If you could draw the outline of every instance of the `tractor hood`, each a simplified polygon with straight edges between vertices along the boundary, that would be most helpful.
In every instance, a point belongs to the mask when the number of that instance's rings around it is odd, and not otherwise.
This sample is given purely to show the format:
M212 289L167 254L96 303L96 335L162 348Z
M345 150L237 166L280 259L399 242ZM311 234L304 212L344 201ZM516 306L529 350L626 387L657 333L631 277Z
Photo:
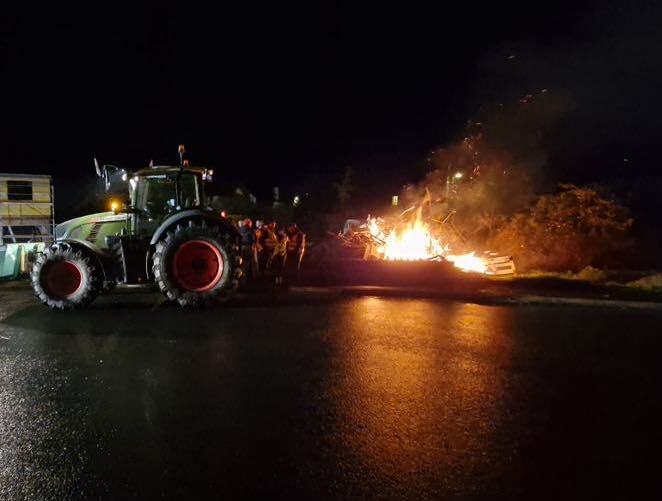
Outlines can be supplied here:
M105 247L102 237L117 234L126 225L126 214L116 214L113 212L103 212L83 216L65 221L56 225L56 240L68 239L73 240L86 240L102 248Z
M101 212L87 215L71 219L60 223L56 225L56 238L58 239L67 238L71 232L71 230L82 225L92 223L99 220L103 220L108 217L117 215L112 212Z

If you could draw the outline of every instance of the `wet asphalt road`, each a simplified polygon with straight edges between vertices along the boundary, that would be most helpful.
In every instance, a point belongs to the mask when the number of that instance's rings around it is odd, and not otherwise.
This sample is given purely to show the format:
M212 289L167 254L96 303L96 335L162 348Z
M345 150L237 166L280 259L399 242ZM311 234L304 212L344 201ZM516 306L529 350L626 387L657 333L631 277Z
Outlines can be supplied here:
M246 497L327 498L592 499L635 498L659 489L657 464L660 457L662 312L606 308L526 306L522 307L487 306L440 300L367 297L327 298L277 296L197 313L156 306L157 296L128 293L102 298L91 311L56 315L31 302L27 291L0 289L0 499L212 499Z

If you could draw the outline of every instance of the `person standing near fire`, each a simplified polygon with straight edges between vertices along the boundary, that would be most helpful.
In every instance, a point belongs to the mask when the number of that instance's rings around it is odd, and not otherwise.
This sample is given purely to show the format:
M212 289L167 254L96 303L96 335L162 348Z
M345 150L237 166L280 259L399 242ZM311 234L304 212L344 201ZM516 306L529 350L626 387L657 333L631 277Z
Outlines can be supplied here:
M305 251L305 241L306 235L298 227L296 223L291 223L287 229L287 234L288 238L287 247L286 273L288 277L295 277L300 268Z
M276 222L272 222L262 226L257 243L259 251L258 256L260 269L265 275L269 269L269 267L273 253L278 241L276 234Z
M287 260L288 238L287 232L284 228L280 228L274 233L275 239L275 243L273 251L267 263L267 269L269 269L274 277L275 285L283 285L283 273Z
M256 250L256 233L253 229L253 224L251 219L247 218L240 222L242 223L239 227L239 232L241 236L241 250L242 258L248 276L255 278L257 273Z

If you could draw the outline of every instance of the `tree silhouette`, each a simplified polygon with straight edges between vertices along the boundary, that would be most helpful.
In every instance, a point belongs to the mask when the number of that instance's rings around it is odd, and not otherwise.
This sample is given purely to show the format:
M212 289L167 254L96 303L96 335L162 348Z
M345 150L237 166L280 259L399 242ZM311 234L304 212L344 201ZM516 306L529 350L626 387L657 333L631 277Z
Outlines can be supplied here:
M334 188L337 194L337 204L339 209L345 209L347 206L355 189L353 182L353 172L351 166L347 166L345 169L344 174L340 182L334 183Z

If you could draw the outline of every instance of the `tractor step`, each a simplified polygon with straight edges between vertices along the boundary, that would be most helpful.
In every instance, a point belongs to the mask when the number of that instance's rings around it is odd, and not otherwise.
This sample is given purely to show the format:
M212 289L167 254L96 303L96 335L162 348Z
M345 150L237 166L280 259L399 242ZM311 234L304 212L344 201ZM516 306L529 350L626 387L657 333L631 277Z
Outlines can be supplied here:
M119 267L118 272L119 277L124 284L141 284L148 281L146 266L146 258L148 250L148 243L147 239L139 238L132 236L119 236L115 237L107 237L107 243L111 249L116 249L116 255Z

